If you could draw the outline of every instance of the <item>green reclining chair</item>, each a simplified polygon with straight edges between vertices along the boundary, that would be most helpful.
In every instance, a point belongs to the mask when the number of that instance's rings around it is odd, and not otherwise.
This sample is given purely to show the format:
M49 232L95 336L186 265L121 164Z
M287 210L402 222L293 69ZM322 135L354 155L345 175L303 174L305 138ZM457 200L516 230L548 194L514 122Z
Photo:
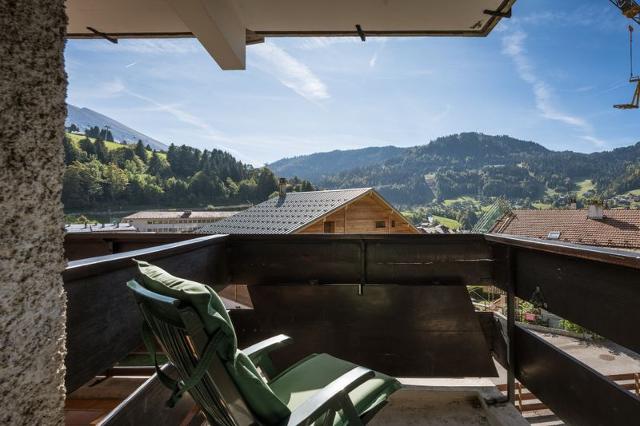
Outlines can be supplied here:
M354 425L365 424L384 405L388 396L400 388L399 382L395 379L326 354L312 354L276 375L268 353L292 342L289 337L282 335L271 338L243 350L238 350L236 337L232 322L219 296L209 286L172 276L160 268L143 261L136 261L140 272L138 279L127 282L144 317L143 336L160 380L174 392L167 404L171 407L184 392L188 392L199 406L211 425ZM180 380L174 380L161 371L156 362L154 336L158 339L178 373Z

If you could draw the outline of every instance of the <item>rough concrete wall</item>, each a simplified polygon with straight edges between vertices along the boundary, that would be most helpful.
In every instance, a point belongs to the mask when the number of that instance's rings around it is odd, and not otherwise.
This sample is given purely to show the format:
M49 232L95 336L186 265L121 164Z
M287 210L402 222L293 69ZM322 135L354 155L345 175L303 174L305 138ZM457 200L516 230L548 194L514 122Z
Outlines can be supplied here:
M62 142L65 113L66 79L63 56L66 19L63 0L0 0L0 292L0 425L50 425L63 424L64 384L65 320L66 303L61 276L65 263L63 257L63 217L61 201L61 187L64 168Z

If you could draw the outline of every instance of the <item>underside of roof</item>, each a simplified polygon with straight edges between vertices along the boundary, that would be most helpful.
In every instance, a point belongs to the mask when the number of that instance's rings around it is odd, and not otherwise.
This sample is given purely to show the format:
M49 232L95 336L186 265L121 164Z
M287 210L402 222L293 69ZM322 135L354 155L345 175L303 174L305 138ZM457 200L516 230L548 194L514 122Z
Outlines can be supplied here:
M325 0L319 1L301 0L66 0L68 18L68 37L72 38L179 37L196 37L223 69L244 69L245 45L262 41L264 37L295 36L487 36L503 16L510 16L513 0Z

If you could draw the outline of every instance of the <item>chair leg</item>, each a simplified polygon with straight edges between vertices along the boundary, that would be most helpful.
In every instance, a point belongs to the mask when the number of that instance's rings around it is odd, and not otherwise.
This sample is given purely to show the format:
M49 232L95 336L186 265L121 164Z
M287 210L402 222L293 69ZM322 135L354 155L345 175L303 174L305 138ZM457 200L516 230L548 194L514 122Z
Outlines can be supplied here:
M341 407L345 418L348 422L349 426L364 425L354 406L347 393L342 399Z

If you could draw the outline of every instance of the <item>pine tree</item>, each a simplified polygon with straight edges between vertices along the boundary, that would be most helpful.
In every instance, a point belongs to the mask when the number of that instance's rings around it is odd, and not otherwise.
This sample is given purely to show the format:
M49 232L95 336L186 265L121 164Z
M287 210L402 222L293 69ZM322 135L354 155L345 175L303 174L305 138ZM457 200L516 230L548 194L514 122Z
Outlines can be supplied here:
M265 200L274 192L278 190L278 186L276 178L272 171L265 167L265 168L260 169L259 175L257 181L257 185L255 197L252 201L257 202L261 202Z
M137 156L143 161L146 163L148 161L147 152L144 146L142 141L139 139L135 147L134 151Z
M105 164L109 162L110 161L110 157L109 152L104 141L101 139L96 139L96 141L94 145L95 149L95 153L97 158L101 163Z
M78 159L78 150L73 144L70 139L65 136L63 139L64 153L64 161L67 166Z
M89 155L95 155L96 153L94 144L88 138L84 138L79 141L79 147Z

